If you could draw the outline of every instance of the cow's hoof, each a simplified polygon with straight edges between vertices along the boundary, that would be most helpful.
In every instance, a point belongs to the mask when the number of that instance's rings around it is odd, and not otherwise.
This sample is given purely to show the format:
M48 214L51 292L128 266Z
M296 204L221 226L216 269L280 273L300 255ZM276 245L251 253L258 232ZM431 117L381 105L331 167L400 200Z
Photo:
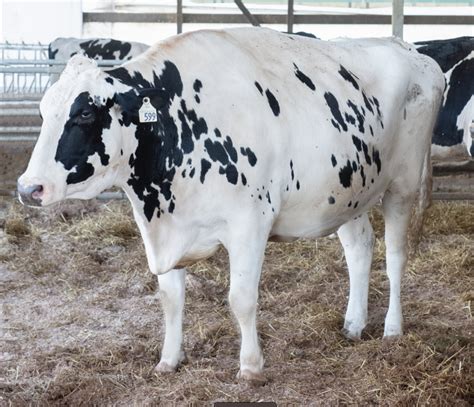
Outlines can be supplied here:
M164 374L168 373L172 373L176 372L177 368L177 366L173 366L163 361L160 361L156 367L154 369L156 373Z
M342 330L341 331L344 336L345 337L350 340L355 341L360 341L361 337L361 331L350 331L350 330L346 328L342 328Z
M243 380L255 385L263 386L267 381L266 377L260 372L253 372L247 369L243 369L245 370L240 370L237 375L238 380Z
M397 339L403 335L403 332L400 326L394 327L386 326L384 330L384 339L390 340L393 339Z
M402 337L402 334L385 335L384 333L383 341L386 342L394 342L398 340Z
M169 363L163 360L161 360L155 368L155 372L160 373L173 373L177 371L178 367L182 364L186 364L188 361L186 353L183 351L181 351L180 354L178 361L175 363Z

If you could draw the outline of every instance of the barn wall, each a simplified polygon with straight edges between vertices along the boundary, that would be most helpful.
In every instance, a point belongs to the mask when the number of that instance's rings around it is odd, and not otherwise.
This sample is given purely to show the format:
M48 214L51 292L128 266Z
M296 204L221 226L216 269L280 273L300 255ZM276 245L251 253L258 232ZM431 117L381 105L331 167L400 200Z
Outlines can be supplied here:
M33 1L17 0L0 0L0 6L2 9L2 29L0 35L0 41L35 43L39 42L48 43L58 36L69 37L81 37L82 33L82 6L80 0Z

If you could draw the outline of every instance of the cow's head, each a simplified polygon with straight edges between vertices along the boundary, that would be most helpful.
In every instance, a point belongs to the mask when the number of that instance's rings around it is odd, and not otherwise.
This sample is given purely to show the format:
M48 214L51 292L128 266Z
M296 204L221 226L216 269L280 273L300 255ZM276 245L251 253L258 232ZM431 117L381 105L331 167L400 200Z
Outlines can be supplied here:
M40 206L48 205L66 198L75 198L86 199L97 196L100 192L114 184L123 156L123 139L121 127L118 118L120 107L115 102L116 87L106 80L108 76L100 70L94 61L83 56L75 56L69 62L59 81L54 84L45 94L40 104L40 111L43 118L42 128L27 169L18 181L18 190L21 201L26 204Z

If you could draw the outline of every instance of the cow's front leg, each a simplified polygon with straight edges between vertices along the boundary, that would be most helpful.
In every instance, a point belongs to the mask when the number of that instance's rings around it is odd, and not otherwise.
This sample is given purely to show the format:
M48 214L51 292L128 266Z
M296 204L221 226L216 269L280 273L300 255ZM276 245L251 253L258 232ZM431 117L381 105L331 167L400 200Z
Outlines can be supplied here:
M157 372L174 372L180 363L186 358L182 346L182 321L185 297L185 279L186 269L174 269L165 274L159 275L158 277L160 297L165 319L165 337L159 364L155 367Z
M265 247L268 235L261 231L257 237L253 238L249 235L241 235L241 239L236 239L230 247L228 247L230 264L230 283L229 302L232 310L239 324L241 335L240 366L238 377L243 379L262 383L266 381L262 373L264 361L259 343L256 325L256 315L258 295L258 288Z
M346 337L357 340L360 339L362 331L366 325L367 321L368 291L374 239L373 231L367 213L357 218L348 222L339 228L338 235L344 250L346 261L348 267L350 282L349 300L345 317L343 332Z

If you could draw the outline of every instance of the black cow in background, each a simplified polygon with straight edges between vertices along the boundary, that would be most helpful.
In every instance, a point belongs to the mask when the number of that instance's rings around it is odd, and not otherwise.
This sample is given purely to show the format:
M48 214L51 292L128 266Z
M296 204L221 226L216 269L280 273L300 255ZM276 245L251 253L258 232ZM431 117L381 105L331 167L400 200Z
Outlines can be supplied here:
M55 39L49 44L48 51L48 57L52 60L67 62L73 55L82 54L87 56L95 60L120 61L127 61L139 55L148 49L149 45L137 42L123 41L107 38L77 39L79 38L60 38ZM59 79L59 73L51 75L51 82L54 83Z
M81 53L95 60L120 60L122 61L129 60L147 50L149 45L137 42L123 41L112 39L97 38L91 39L63 38L57 38L49 44L48 51L49 59L68 61L71 56Z
M451 39L416 42L417 51L434 59L442 69L446 80L446 87L441 108L439 114L432 141L432 157L437 158L444 158L468 153L474 157L474 145L473 141L474 133L474 37L461 37Z

